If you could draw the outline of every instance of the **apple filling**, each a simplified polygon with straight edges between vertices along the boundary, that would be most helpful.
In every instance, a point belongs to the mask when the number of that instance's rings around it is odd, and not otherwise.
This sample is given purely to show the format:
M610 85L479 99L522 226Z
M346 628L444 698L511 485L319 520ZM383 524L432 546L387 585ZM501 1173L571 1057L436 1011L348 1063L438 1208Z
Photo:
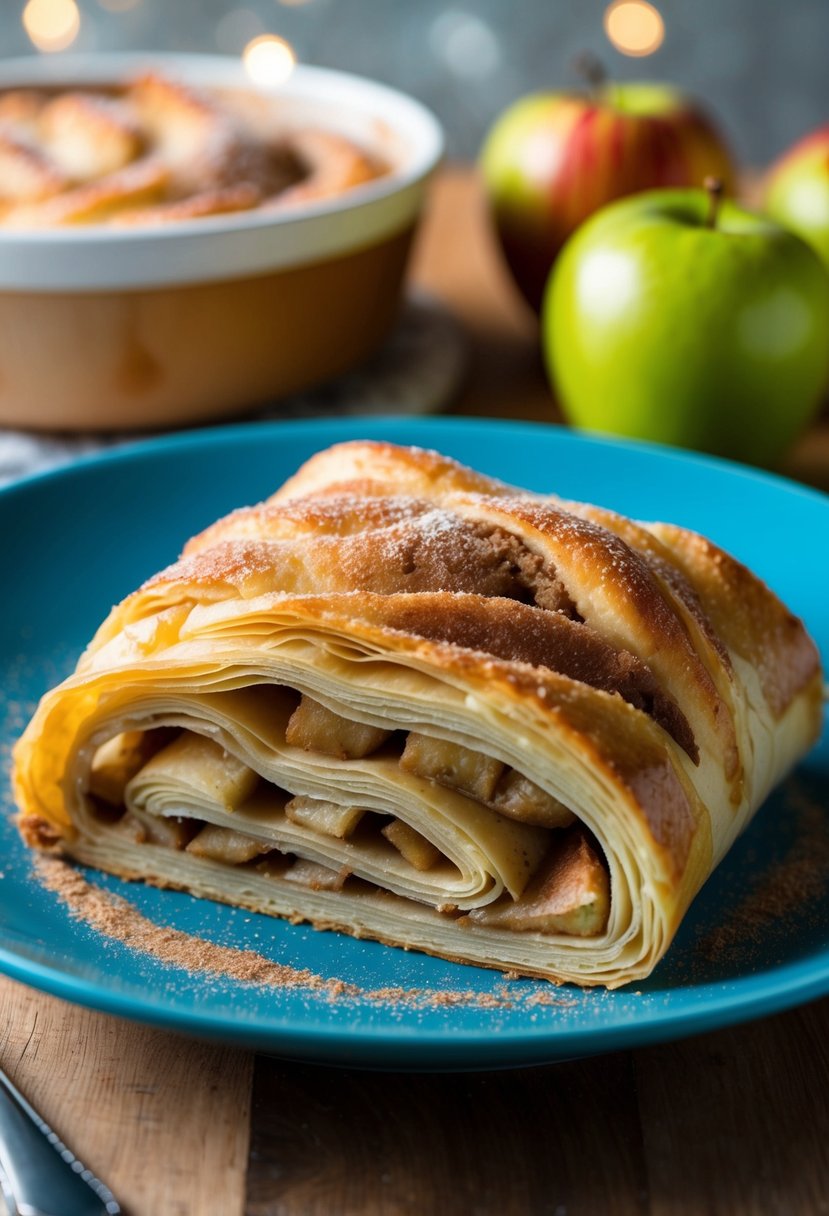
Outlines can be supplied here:
M358 759L374 753L390 735L390 731L355 722L336 714L308 696L302 696L298 706L289 719L285 735L287 744L305 749L321 751L340 759Z
M163 728L118 734L95 751L88 782L89 805L101 829L130 834L131 841L173 849L210 864L251 868L261 875L306 886L312 891L337 891L360 883L429 905L472 926L518 932L596 936L604 931L610 911L610 886L607 866L591 835L562 802L504 762L457 743L415 731L400 732L350 720L303 694L287 716L278 757L260 773L212 739L187 729Z
M200 90L153 72L121 84L62 89L38 88L0 90L0 228L39 229L94 224L126 226L159 225L258 209L279 210L339 195L388 173L392 165L379 155L344 134L297 122L289 107L245 90Z

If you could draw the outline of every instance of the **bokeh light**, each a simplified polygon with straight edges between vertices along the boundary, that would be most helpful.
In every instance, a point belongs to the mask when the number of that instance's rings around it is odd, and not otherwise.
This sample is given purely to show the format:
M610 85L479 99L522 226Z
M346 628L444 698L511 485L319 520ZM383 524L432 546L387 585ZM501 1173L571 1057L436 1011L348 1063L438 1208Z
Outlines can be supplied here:
M659 11L646 0L615 0L607 8L604 15L604 27L606 35L615 48L628 56L639 57L650 55L663 44L665 33L664 21Z
M37 49L44 52L56 52L68 48L74 41L80 29L80 14L76 0L28 0L22 14L22 22L27 34Z
M454 75L471 80L484 78L493 74L501 63L501 52L498 36L490 25L476 14L461 10L449 9L439 15L432 24L429 37L433 53L442 60Z
M296 54L292 46L284 39L275 35L265 34L255 38L247 44L242 55L244 66L252 81L262 87L272 88L285 83L290 76L296 63Z

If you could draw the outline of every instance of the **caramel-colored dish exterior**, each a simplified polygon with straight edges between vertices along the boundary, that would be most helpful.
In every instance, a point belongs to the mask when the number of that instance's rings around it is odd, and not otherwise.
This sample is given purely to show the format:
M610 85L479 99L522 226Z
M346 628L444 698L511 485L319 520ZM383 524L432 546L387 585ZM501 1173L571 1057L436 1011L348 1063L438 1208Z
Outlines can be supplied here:
M238 414L341 374L369 355L387 335L395 320L413 230L410 224L401 232L346 253L260 275L167 287L105 292L0 292L0 424L40 430L116 431L157 429Z

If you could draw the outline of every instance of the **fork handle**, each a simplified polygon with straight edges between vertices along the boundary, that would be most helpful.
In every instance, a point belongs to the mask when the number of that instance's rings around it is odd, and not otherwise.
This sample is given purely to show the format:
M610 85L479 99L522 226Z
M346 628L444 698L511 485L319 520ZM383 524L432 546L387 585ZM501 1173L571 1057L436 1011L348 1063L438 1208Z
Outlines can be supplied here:
M23 1097L5 1074L0 1069L0 1173L3 1179L3 1189L15 1205L17 1216L117 1216L121 1209L106 1187L85 1168Z

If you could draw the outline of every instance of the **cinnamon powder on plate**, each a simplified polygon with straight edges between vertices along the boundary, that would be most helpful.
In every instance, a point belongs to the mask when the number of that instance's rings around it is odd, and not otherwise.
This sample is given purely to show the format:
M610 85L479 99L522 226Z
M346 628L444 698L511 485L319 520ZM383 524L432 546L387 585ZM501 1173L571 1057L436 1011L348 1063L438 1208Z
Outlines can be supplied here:
M71 865L55 857L39 855L34 860L35 873L43 886L58 896L67 907L72 917L88 925L108 938L122 943L140 952L192 972L201 971L245 982L282 987L318 988L327 983L310 971L276 963L253 951L223 946L169 927L157 925L127 901L90 883ZM339 987L336 995L341 995L340 981L326 981Z
M496 994L466 990L437 990L397 987L367 989L338 978L325 978L311 971L272 961L256 951L220 945L173 928L156 924L126 900L88 882L76 868L59 858L40 854L33 859L35 875L42 886L56 895L66 906L70 915L108 938L171 965L180 967L192 973L206 973L241 982L283 989L301 989L322 994L332 1001L355 997L380 1004L406 1005L421 1008L467 1006L498 1009L510 1008L522 1000L531 1005L555 1005L566 1007L575 1004L573 1000L531 990L511 992L505 982Z
M761 871L728 920L708 933L699 943L702 957L715 962L724 961L778 938L790 930L792 917L805 915L821 906L829 881L829 831L827 827L827 809L798 778L792 778L786 785L787 809L794 817L795 831L793 841L782 857Z

